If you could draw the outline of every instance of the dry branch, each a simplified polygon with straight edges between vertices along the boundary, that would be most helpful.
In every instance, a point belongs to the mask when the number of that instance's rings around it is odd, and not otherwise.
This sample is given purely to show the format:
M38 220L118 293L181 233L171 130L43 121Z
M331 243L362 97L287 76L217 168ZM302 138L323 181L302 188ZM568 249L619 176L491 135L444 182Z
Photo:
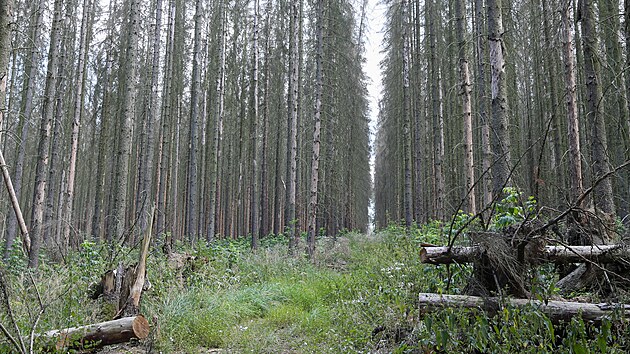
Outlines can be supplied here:
M0 167L11 202L22 234L23 242L23 247L28 255L30 252L31 240L29 234L19 203L18 199L16 195L6 163L3 155L0 149Z
M593 245L591 246L545 246L540 254L528 255L531 260L535 259L537 262L554 263L578 263L588 261L602 263L612 263L617 262L622 258L630 258L630 250L623 245ZM420 249L420 254L421 262L433 264L470 263L478 259L484 251L480 246L462 247L454 246L452 247L424 247Z
M143 315L139 315L132 317L127 317L115 320L85 326L68 328L59 330L52 330L45 333L40 337L46 344L45 349L51 350L74 349L95 348L113 344L127 342L133 339L144 339L148 336L150 327L148 322Z
M419 293L419 306L429 309L447 307L470 308L481 309L487 311L495 311L500 308L504 304L515 307L521 307L530 306L544 313L554 322L567 321L576 316L588 321L600 322L605 318L609 318L613 309L618 308L623 308L624 317L630 316L630 309L626 305L614 304L603 304L583 303L563 301L544 301L524 299L512 299L514 298L503 299L496 297L483 297L460 295L444 295L429 293Z

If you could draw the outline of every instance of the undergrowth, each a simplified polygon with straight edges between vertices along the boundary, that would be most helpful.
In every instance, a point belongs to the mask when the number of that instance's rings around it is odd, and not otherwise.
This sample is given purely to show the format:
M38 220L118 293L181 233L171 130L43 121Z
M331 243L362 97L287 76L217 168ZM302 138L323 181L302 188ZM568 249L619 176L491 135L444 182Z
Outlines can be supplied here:
M553 353L627 352L630 338L626 330L626 322L617 318L596 327L577 319L560 326L553 325L548 318L533 308L517 309L507 307L492 317L478 310L445 309L422 313L417 305L418 293L425 292L457 294L462 292L471 272L469 267L421 265L418 255L419 243L445 244L448 225L435 222L408 232L395 226L369 236L349 233L337 239L323 238L319 240L317 257L314 263L303 257L288 257L285 238L279 237L264 238L261 249L252 254L247 240L222 241L193 248L181 246L176 251L194 256L189 264L181 270L174 269L159 250L154 250L148 260L148 276L153 286L142 298L141 310L150 321L153 329L150 344L154 351L187 353L204 352L212 348L220 348L230 352L279 353L414 353L422 352ZM41 296L44 309L35 332L99 322L111 318L102 300L89 300L89 288L109 266L106 249L88 241L62 265L45 262L38 272L31 275L22 264L12 264L4 268L12 310L22 334L27 334L40 310L37 294ZM128 260L134 260L137 254L124 249L121 253ZM4 307L0 319L5 326L11 323ZM0 352L9 352L11 347L5 340L0 345ZM545 286L540 285L541 298L547 298Z

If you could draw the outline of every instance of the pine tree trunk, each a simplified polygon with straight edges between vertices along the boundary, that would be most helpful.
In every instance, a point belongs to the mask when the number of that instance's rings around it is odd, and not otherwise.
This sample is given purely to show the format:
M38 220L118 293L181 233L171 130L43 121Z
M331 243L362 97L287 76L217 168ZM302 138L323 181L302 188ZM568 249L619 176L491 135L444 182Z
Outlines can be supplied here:
M403 154L404 176L404 197L403 195L405 225L408 229L412 226L413 218L412 181L411 172L412 168L411 149L411 136L410 129L411 121L410 114L411 116L410 79L409 59L410 55L409 45L410 39L409 33L408 4L407 0L402 0L401 4L402 38L403 45L402 60L403 103Z
M269 56L271 55L270 50L270 43L271 29L270 25L272 4L272 0L268 0L266 5L265 40L265 52L264 75L265 79L264 88L264 106L263 110L261 158L261 172L260 185L261 191L260 202L261 214L260 237L267 236L270 232L270 216L274 214L270 214L268 178L268 163L267 156L269 121L271 99L270 88L270 63Z
M196 0L195 4L194 27L192 75L192 81L191 90L189 143L187 180L186 199L186 218L184 236L188 236L191 243L195 241L197 208L196 202L197 198L197 135L199 115L199 111L201 91L201 79L200 75L201 67L201 46L202 4L201 0Z
M509 185L510 171L510 138L508 130L508 113L507 90L505 75L504 46L503 37L504 33L503 26L501 0L488 0L487 5L488 27L488 38L490 50L491 84L492 117L491 120L491 140L493 159L493 168L492 172L493 184L493 195L498 196L502 196L502 190L504 185Z
M464 161L465 169L466 191L468 210L469 213L476 214L476 209L475 190L474 186L475 180L474 167L473 144L472 116L471 99L471 88L469 68L467 55L466 26L466 5L464 0L456 0L455 7L457 27L456 31L459 50L459 64L462 105L465 159Z
M598 55L598 36L596 32L595 19L592 0L582 0L581 15L582 13L581 23L584 59L584 71L587 93L587 102L586 113L591 130L590 141L593 170L593 180L595 181L608 173L610 169L607 153L607 139L605 122L601 104L602 94L600 65ZM615 215L615 208L613 196L612 182L610 178L606 178L594 188L593 198L596 208L611 215Z
M63 233L62 238L67 242L70 237L70 230L72 223L72 214L74 198L74 189L79 138L79 134L84 98L85 74L87 63L89 42L88 35L88 24L91 19L91 9L92 5L91 0L84 0L80 34L78 60L74 85L76 90L73 113L73 118L71 139L70 162L69 160L67 187L65 197L65 208L61 218L64 222Z
M567 113L568 144L569 146L568 161L570 192L570 201L577 201L583 192L583 188L579 126L578 109L577 104L575 59L575 55L573 49L573 19L571 15L570 2L561 7L562 26L563 38L563 50L565 73L566 99ZM583 204L576 207L581 208Z
M259 207L258 190L259 186L258 173L258 148L257 150L258 138L259 101L258 94L258 72L259 50L258 46L259 30L259 0L254 0L253 36L252 81L252 86L251 90L252 96L252 137L252 180L251 195L250 199L251 203L250 222L252 239L251 248L255 250L259 248Z
M211 187L209 199L210 207L210 211L208 215L208 223L206 239L207 243L213 241L216 234L216 221L219 220L219 215L217 215L217 208L220 202L219 187L220 189L220 180L218 176L220 172L219 164L221 161L222 145L221 143L223 132L224 101L225 97L225 71L226 57L225 52L227 32L226 29L226 15L224 11L220 10L222 14L220 19L221 23L221 35L220 33L221 42L219 50L219 73L217 77L216 89L217 93L216 116L214 139L214 157L211 167L211 178L210 187ZM221 9L221 5L218 6Z
M296 230L297 226L295 218L296 214L297 155L298 101L299 91L298 74L300 69L299 60L298 40L299 32L299 11L301 0L293 2L291 6L292 9L291 46L291 66L289 90L290 90L290 116L288 134L288 150L289 154L287 164L288 173L287 176L287 187L285 224L289 229L289 243L290 252L297 252L299 234Z
M492 173L491 169L492 163L492 153L490 139L489 119L487 109L486 65L484 59L487 53L484 38L488 38L485 28L483 0L475 0L474 4L476 17L475 19L476 45L477 69L477 107L479 114L481 125L482 174L483 186L483 203L485 207L491 205L493 199L492 188Z
M130 155L132 144L132 134L134 122L137 84L138 74L137 48L139 33L139 22L140 2L137 0L131 0L129 4L128 13L128 31L126 41L127 48L124 62L126 66L126 71L124 81L125 85L121 88L122 94L122 107L120 137L118 144L118 148L117 169L115 178L114 199L114 223L113 232L109 239L114 239L119 238L125 234L128 184Z
M27 141L33 108L33 97L35 89L35 82L39 65L39 57L38 53L41 45L40 34L43 28L43 12L44 1L39 1L34 4L32 12L34 17L31 23L32 31L29 40L32 46L30 52L29 58L26 62L25 67L25 73L22 90L22 96L20 110L19 114L20 120L18 127L20 134L20 141ZM17 156L13 184L16 198L19 200L21 196L24 167L24 162L27 144L17 144ZM9 217L5 241L5 248L3 259L7 260L14 241L15 240L18 222L14 214L10 214Z
M166 227L166 221L168 201L168 185L170 182L170 176L169 161L171 154L173 145L171 137L172 135L172 127L174 96L175 98L173 81L174 67L174 42L175 12L176 8L174 0L170 0L168 5L169 9L168 26L166 38L167 45L164 67L163 89L161 122L160 160L159 167L158 190L157 205L157 215L156 234L164 233L166 236L164 241L166 253L170 253L172 244L172 233L167 232Z
M47 176L47 171L49 155L49 146L56 90L57 80L57 67L59 59L58 55L62 21L62 0L55 0L54 11L54 16L52 24L50 45L48 56L48 63L41 122L40 127L40 137L38 149L32 212L31 223L31 240L32 242L29 257L29 267L34 268L38 267L39 255L39 250L41 246L43 236L44 204L46 192Z
M11 21L13 17L13 0L0 0L0 129L2 129L5 116L5 102L7 83L7 71L9 54L11 47L10 37L11 29ZM15 190L10 178L4 157L0 147L0 169L2 170L3 178L11 200L14 211L13 215L16 221L19 221L24 239L25 250L29 253L30 247L30 238L22 214L20 206L18 202L18 198L15 194ZM8 258L9 247L6 251L5 260Z
M434 195L434 216L439 220L443 219L445 212L444 208L445 180L443 171L444 151L444 127L441 86L441 75L439 66L437 62L437 34L435 24L437 14L434 2L436 0L427 0L425 9L427 18L429 42L429 76L431 91L433 125L434 165L434 180L435 184Z
M317 219L318 195L320 144L321 114L323 83L322 61L323 59L323 0L318 0L317 5L316 56L316 72L315 103L314 120L313 143L311 170L311 180L308 223L308 228L307 251L309 257L312 261L315 253L315 245L317 229L316 223Z

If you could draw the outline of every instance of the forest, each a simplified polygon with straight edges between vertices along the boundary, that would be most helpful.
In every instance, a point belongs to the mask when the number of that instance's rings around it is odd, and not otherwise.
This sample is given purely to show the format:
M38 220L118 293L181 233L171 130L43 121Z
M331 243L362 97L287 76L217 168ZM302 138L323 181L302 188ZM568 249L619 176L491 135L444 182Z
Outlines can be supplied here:
M0 0L0 250L0 352L260 352L337 353L513 352L622 353L630 350L628 323L630 295L630 250L624 245L630 234L630 5L629 0L109 0ZM367 64L378 59L378 70Z

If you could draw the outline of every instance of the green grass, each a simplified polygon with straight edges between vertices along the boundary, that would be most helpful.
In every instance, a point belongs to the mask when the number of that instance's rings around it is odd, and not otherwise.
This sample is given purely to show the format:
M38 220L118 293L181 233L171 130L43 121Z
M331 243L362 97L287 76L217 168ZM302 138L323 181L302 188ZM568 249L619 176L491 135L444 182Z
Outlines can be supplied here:
M545 353L625 352L629 338L623 321L594 328L576 319L562 328L554 327L545 316L532 309L505 309L492 318L479 311L466 311L450 309L421 313L416 302L418 292L461 293L471 269L419 264L418 242L440 242L443 232L442 224L434 223L408 235L400 229L392 228L371 236L348 234L333 243L331 239L320 240L316 262L312 263L303 257L289 257L283 238L266 238L264 247L254 254L249 251L247 240L219 242L209 247L201 246L195 249L179 249L197 257L178 274L158 250L149 257L148 275L154 287L142 299L142 311L150 320L155 331L151 340L153 349L164 352L201 353L215 347L232 352L275 353L411 353L424 351L509 353L518 352ZM70 257L66 266L43 267L34 280L48 305L39 326L42 330L93 323L110 317L102 300L94 301L87 298L87 288L107 267L103 251L95 245L86 244L79 253ZM9 277L13 293L12 302L21 326L28 328L37 309L35 293L24 272L17 267ZM127 259L134 259L135 253L123 253ZM7 324L6 313L2 313L0 320ZM0 351L8 347L0 342ZM21 293L29 294L25 297L14 296Z

